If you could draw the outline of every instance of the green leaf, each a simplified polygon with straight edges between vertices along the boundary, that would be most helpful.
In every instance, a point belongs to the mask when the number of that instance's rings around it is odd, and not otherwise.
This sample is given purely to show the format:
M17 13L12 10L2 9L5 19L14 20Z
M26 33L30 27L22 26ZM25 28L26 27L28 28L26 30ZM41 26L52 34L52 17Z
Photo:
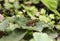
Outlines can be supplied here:
M31 12L27 11L28 15L30 16L32 20L36 19L37 18L33 15L32 14Z
M60 30L60 25L56 25L56 29Z
M13 32L9 35L1 38L0 41L21 41L21 40L25 35L27 32Z
M16 1L14 0L10 0L8 1L14 3Z
M54 14L50 14L49 16L51 19L55 19Z
M16 2L14 2L14 5L15 9L18 9L20 6L18 1L16 0Z
M17 28L19 28L19 25L17 24L10 23L8 27L7 26L6 31L13 31Z
M53 10L56 9L57 9L58 1L59 0L52 0L54 1L50 0L41 0L48 8Z
M57 15L60 16L59 12L56 10L58 5L58 0L52 0L54 1L50 0L41 0L43 4L44 4L52 11Z
M5 3L4 5L6 9L9 9L13 7L13 5L9 3Z
M36 41L33 39L29 40L32 41Z
M21 40L19 41L28 41L23 39Z
M10 22L12 23L15 22L16 18L17 17L14 16L10 17L5 18Z
M50 22L52 20L50 18L44 15L40 15L39 17L40 21L44 21L46 23Z
M32 3L37 4L38 4L40 0L30 0Z
M22 7L26 10L28 15L30 15L28 16L32 18L30 19L36 19L36 17L35 16L38 10L37 9L35 6L32 6L28 7L22 4Z
M45 33L41 33L35 32L37 33L33 33L33 34L35 41L54 41Z
M16 20L15 22L19 25L21 26L26 24L27 20L28 19L22 16L18 16L17 15Z
M50 27L49 24L46 23L42 21L40 21L36 23L36 27L35 25L37 31L41 31L46 27Z
M9 21L7 20L5 20L1 22L0 25L0 31L4 31L8 26L9 25Z
M41 15L45 15L46 14L46 10L45 9L41 9L40 13Z
M26 23L25 25L21 25L23 29L31 30L40 31L41 32L45 27L49 27L53 26L42 21L38 21L40 22L37 22L35 26L31 27L33 26L26 26Z
M49 35L53 40L55 38L58 37L58 33L54 32L50 32Z

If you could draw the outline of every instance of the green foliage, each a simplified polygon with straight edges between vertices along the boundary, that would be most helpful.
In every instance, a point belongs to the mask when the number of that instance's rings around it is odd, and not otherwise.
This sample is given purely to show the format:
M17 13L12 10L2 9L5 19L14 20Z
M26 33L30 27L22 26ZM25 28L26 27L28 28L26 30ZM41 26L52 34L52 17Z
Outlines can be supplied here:
M41 0L47 7L57 15L60 16L59 12L56 10L58 5L58 0L52 0L54 1L50 0Z
M30 0L32 3L37 4L38 4L40 0Z
M4 5L6 9L9 9L13 7L13 5L9 3L5 3Z
M0 25L0 31L4 31L8 26L9 24L8 20L5 20L1 22Z
M27 32L17 32L13 31L11 34L5 37L2 37L0 40L1 41L19 41L24 37Z
M60 10L60 4L59 6L60 2L59 0L0 0L0 4L1 2L0 7L0 41L60 41L60 35L59 37L60 33L60 12L59 14Z
M35 33L33 34L35 41L54 41L45 33Z

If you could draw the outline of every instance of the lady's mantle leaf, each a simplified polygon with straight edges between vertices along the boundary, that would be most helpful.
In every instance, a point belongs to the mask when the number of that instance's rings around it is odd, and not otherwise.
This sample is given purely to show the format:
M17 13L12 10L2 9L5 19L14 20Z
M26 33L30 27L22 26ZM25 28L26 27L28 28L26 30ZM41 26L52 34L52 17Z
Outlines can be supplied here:
M35 41L54 41L45 33L37 33L37 32L33 34Z
M0 30L3 31L4 31L7 26L8 28L9 23L8 20L5 20L1 22L0 25Z
M25 36L26 32L12 32L9 36L3 37L0 39L0 41L19 41Z

